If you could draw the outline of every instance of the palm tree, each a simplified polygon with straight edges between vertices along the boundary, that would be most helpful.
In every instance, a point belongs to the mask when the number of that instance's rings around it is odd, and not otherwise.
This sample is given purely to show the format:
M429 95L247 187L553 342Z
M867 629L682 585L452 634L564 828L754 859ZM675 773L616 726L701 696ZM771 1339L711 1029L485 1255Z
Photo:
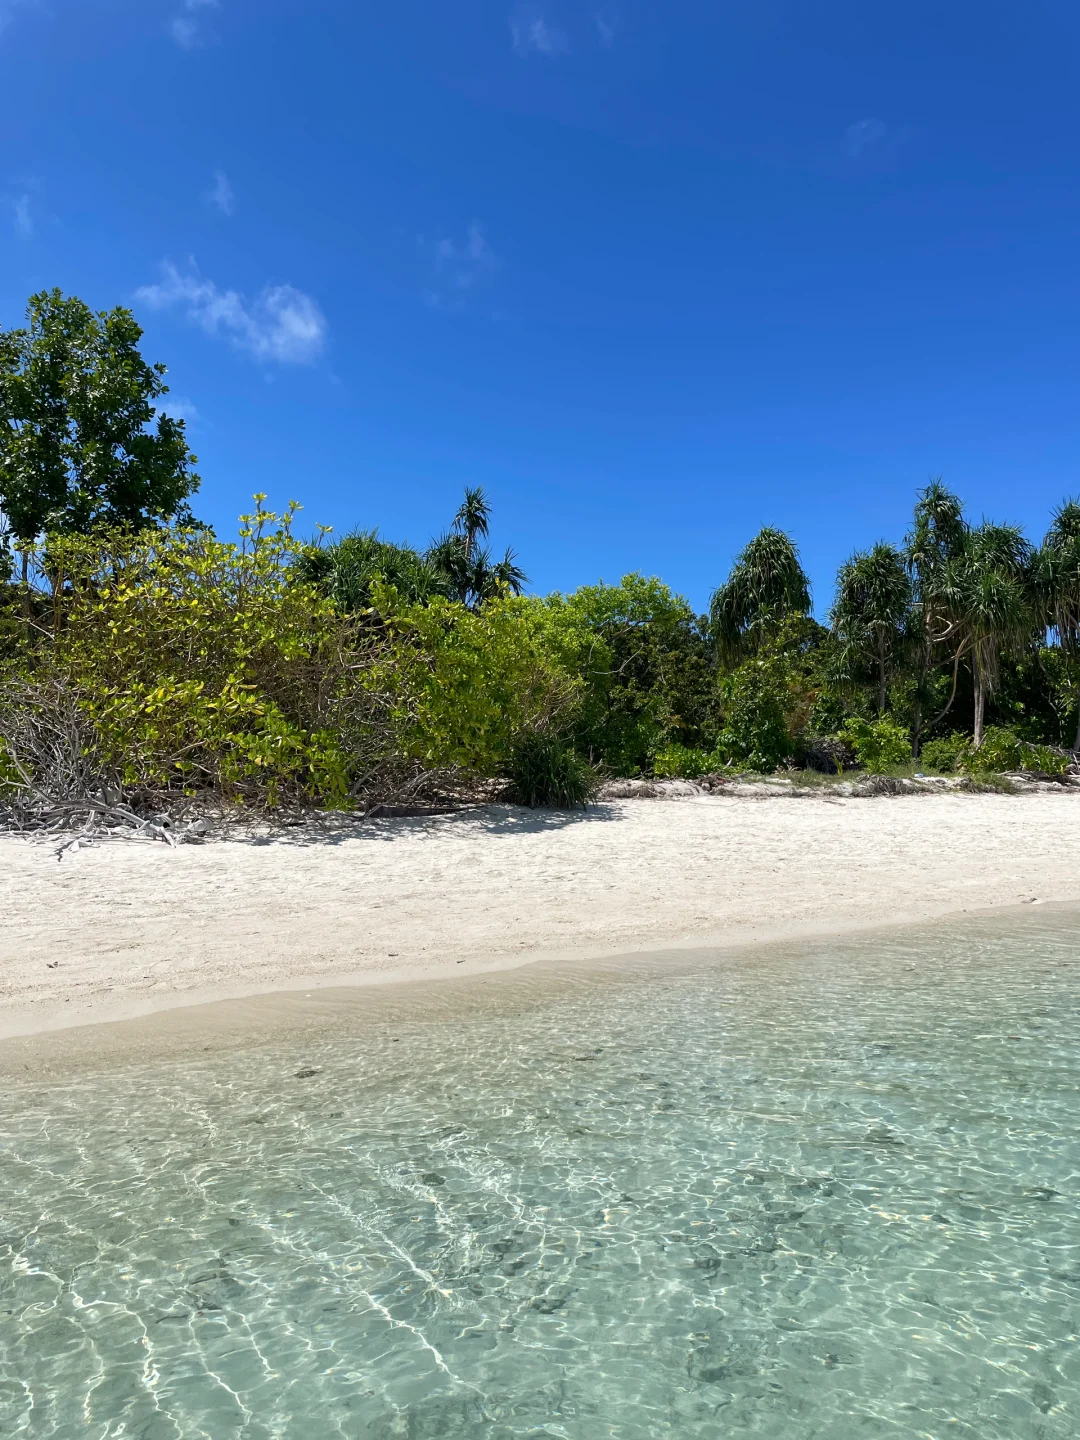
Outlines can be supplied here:
M1037 629L1037 609L1033 572L1034 550L1018 527L984 522L981 526L968 530L960 554L949 559L935 579L931 599L943 625L935 640L953 642L957 664L964 655L970 658L974 692L974 747L979 749L983 740L987 699L997 686L1002 655L1019 653L1031 644Z
M517 564L514 552L508 548L500 561L492 561L489 549L478 542L488 536L491 510L481 487L466 489L463 501L455 516L451 530L432 543L426 558L444 576L454 597L470 608L477 609L486 601L504 593L520 594L528 578Z
M1073 750L1080 751L1080 681L1076 675L1080 664L1080 503L1069 499L1055 511L1052 524L1045 537L1037 561L1038 582L1049 624L1056 633L1078 706L1078 721Z
M790 615L807 616L811 605L809 581L801 565L797 549L787 534L779 529L765 526L737 557L726 582L713 595L710 608L711 623L720 649L733 655L757 638L769 623Z
M880 716L885 711L890 662L900 653L907 639L912 597L912 584L905 557L895 546L879 540L869 551L857 552L840 568L832 617L833 628L849 655L873 666L877 679L877 709Z
M936 655L941 633L949 628L939 608L939 585L946 566L962 553L968 531L961 500L944 485L940 475L919 493L914 511L912 528L905 540L905 557L912 584L912 601L910 622L913 659L912 730L913 753L918 757L922 733L944 718L955 700L960 660L959 650L953 656L953 677L952 692L944 707L928 722L924 720L926 709L934 700L933 676L937 665Z
M482 487L474 487L465 489L463 501L455 516L452 528L453 532L461 536L464 544L464 552L466 561L470 560L478 537L488 538L491 511Z

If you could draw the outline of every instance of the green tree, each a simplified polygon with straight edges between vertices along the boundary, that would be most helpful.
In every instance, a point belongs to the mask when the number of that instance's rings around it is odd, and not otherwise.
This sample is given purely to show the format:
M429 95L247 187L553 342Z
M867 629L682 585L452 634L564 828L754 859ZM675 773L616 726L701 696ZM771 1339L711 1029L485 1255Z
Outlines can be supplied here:
M974 697L974 745L977 750L983 742L987 700L997 685L1003 655L1019 655L1032 646L1037 632L1037 609L1034 590L1034 550L1017 526L988 523L967 530L960 554L950 558L934 581L933 602L945 625L938 639L952 643L957 661L966 656L971 663Z
M332 543L310 546L296 563L297 578L318 586L333 602L340 614L356 614L372 609L374 592L377 584L392 586L404 605L427 604L438 598L451 599L456 593L447 575L427 556L413 548L383 540L373 531L351 533Z
M583 586L569 595L552 594L542 602L553 646L567 668L582 677L584 685L572 731L578 750L593 760L601 760L619 774L633 774L649 763L650 755L664 744L710 745L715 734L715 677L703 628L686 600L657 579L631 573L617 585Z
M765 526L739 555L726 581L715 593L711 602L711 622L715 639L722 653L732 656L758 648L766 629L790 615L806 616L810 609L810 586L794 544L784 531Z
M895 546L879 540L869 551L856 552L839 570L832 624L846 658L872 668L876 676L876 706L879 716L885 712L891 668L903 658L910 631L912 584L905 557Z
M84 533L98 525L135 530L187 514L186 502L199 485L182 420L161 414L156 404L167 392L162 364L147 365L138 350L142 332L130 311L119 307L97 314L81 301L55 290L35 294L28 303L26 328L0 331L0 508L16 541L27 546L45 531Z
M1077 710L1077 728L1073 744L1074 750L1080 750L1080 503L1069 499L1056 510L1037 559L1037 577L1046 616L1057 637L1067 683Z
M941 691L949 685L940 668L941 635L949 632L949 623L941 607L941 584L947 565L962 554L968 531L961 500L945 486L939 475L918 494L911 529L905 541L905 555L912 585L911 638L912 645L911 718L913 753L919 755L922 735L943 719L955 701L961 655L954 647L951 692L946 698ZM928 711L938 711L928 720Z
M463 501L454 519L451 530L431 545L426 557L445 577L451 593L460 603L474 609L502 594L520 595L528 578L517 565L513 551L508 548L501 560L494 561L488 548L480 543L489 533L491 510L481 487L466 488Z

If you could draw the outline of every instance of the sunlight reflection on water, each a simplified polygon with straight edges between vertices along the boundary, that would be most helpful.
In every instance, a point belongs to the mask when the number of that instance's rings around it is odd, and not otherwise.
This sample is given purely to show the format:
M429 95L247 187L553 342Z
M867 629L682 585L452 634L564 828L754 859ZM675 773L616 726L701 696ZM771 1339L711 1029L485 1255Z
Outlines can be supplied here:
M749 1435L791 1440L934 1436L1062 1440L1080 1429L1078 1144L1080 919L1047 914L788 947L743 958L692 953L620 978L525 972L487 982L515 1000L468 1013L414 1014L267 1047L7 1088L0 1166L0 1434L36 1437L252 1437L621 1437Z

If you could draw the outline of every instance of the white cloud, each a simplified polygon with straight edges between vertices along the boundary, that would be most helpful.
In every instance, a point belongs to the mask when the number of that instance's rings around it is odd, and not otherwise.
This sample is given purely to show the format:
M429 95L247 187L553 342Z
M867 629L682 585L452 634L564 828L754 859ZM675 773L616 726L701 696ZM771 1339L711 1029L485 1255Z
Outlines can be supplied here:
M227 177L223 171L217 170L215 174L215 182L213 188L205 193L203 197L205 202L214 206L225 216L231 216L235 211L235 196Z
M196 420L198 416L197 406L185 397L174 396L169 394L155 407L158 414L177 420L189 422Z
M172 19L169 28L173 39L181 48L192 49L203 43L204 35L198 16L199 12L208 8L215 8L220 0L183 0L182 10Z
M498 264L498 260L487 241L481 226L475 220L469 227L464 241L460 245L447 238L440 239L435 246L435 271L456 288L462 290L471 288L482 273Z
M14 227L17 234L26 239L33 237L35 227L30 208L31 195L25 192L11 201Z
M469 226L464 238L460 242L444 236L435 242L432 250L435 285L426 293L426 300L433 308L445 310L460 310L463 306L466 296L482 278L500 265L501 261L489 245L481 225L474 221ZM427 242L420 236L420 243L427 249Z
M881 121L871 116L854 123L847 128L845 135L847 153L852 157L857 157L879 143L886 134L886 125Z
M514 50L521 55L535 53L549 58L568 52L569 44L565 32L550 21L544 11L531 4L520 4L512 11L509 20L510 31Z
M593 22L600 44L606 48L611 47L614 43L618 27L616 14L612 10L605 8L593 12Z
M200 275L193 261L186 275L168 261L162 265L163 283L140 288L136 297L155 310L181 306L189 318L210 334L226 336L233 344L261 360L289 364L312 363L324 349L328 330L326 319L316 301L290 284L267 286L253 302L234 290L220 290L214 282Z

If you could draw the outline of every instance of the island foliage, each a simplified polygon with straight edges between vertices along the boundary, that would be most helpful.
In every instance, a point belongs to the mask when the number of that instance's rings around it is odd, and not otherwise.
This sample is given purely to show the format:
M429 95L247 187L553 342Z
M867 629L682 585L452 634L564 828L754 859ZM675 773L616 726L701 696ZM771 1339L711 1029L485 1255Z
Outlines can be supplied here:
M810 586L791 536L767 526L743 547L702 615L660 579L641 573L544 596L526 593L527 579L514 552L491 552L489 504L481 488L468 489L445 531L424 547L389 541L372 529L302 534L295 502L275 511L257 494L234 539L218 537L190 508L200 483L182 419L167 415L165 366L143 361L137 320L123 307L101 314L55 290L31 297L24 327L0 332L0 810L61 825L70 813L156 810L202 800L251 809L344 808L484 795L566 806L585 804L605 776L687 777L784 768L885 773L1065 772L1080 749L1080 501L1064 499L1037 544L1011 524L974 519L940 478L917 491L907 535L855 552L840 568L825 622L814 617Z

